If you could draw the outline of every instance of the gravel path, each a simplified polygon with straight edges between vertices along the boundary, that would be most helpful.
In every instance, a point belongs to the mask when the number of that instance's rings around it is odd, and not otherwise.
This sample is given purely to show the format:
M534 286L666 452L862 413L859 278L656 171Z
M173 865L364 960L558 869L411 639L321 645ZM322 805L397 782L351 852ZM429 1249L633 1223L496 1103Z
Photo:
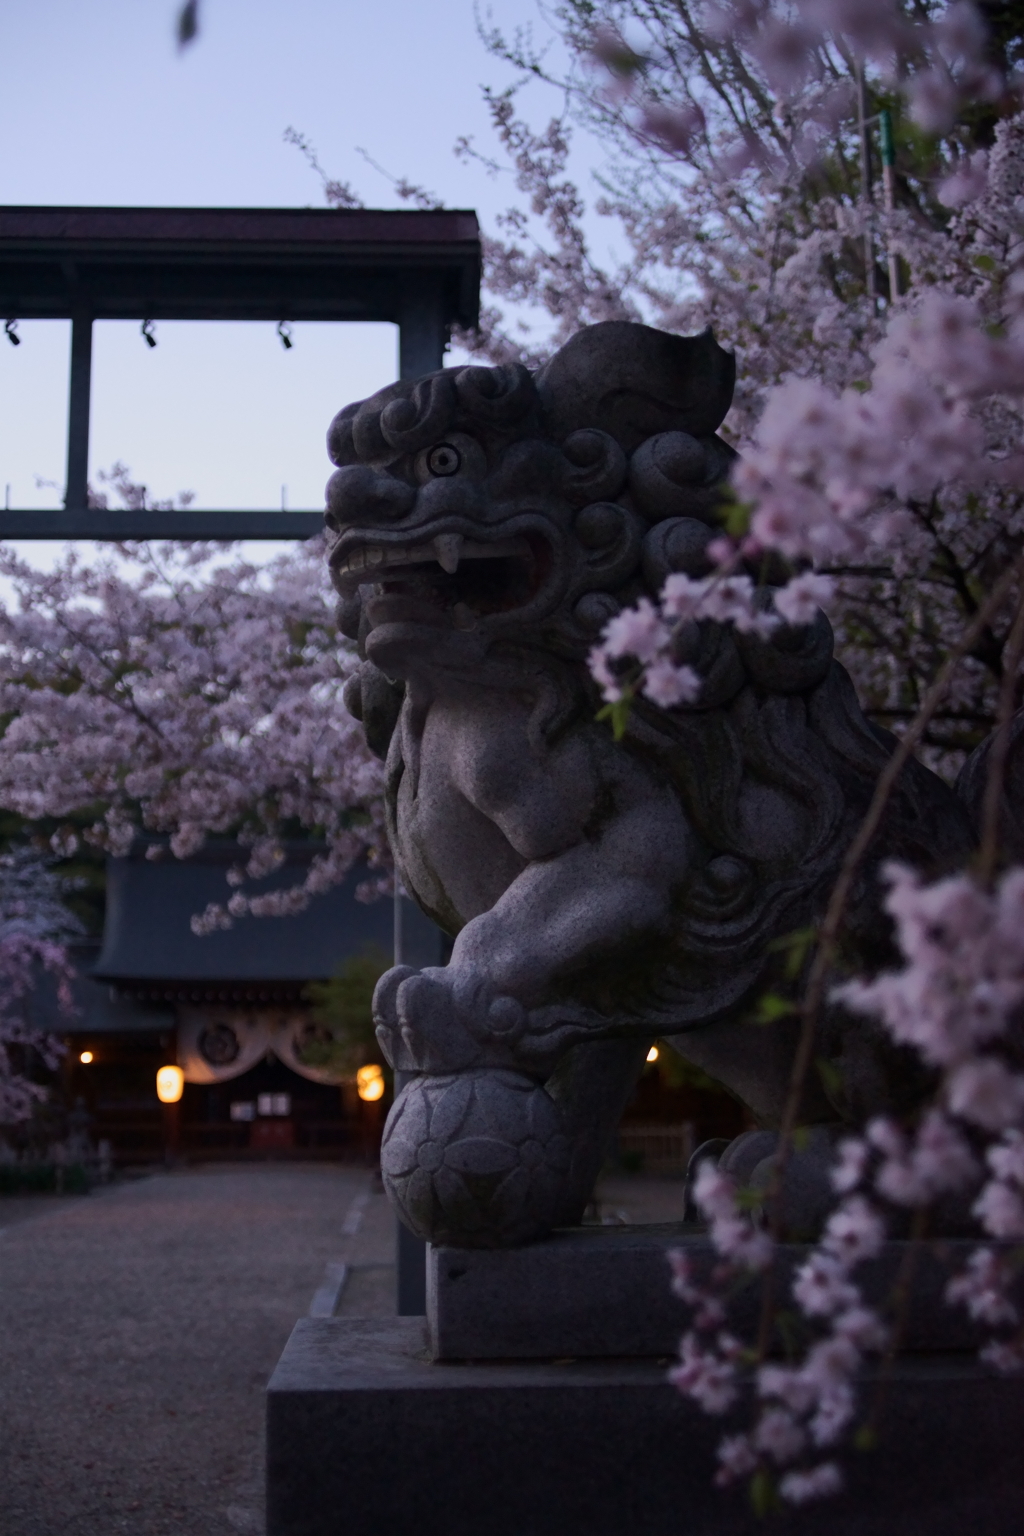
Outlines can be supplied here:
M393 1220L367 1172L327 1165L233 1166L161 1174L75 1200L0 1199L0 1528L6 1536L159 1536L179 1532L189 1536L256 1536L264 1530L262 1477L263 1389L296 1319L306 1313L330 1263L351 1266L338 1312L381 1316L393 1311Z
M234 1165L165 1172L82 1197L0 1197L0 1531L5 1536L263 1536L264 1388L296 1319L328 1297L344 1263L348 1275L335 1307L336 1315L385 1316L394 1314L394 1218L370 1173L334 1165ZM597 1194L606 1221L669 1221L681 1211L682 1187L676 1183L633 1178L604 1180Z

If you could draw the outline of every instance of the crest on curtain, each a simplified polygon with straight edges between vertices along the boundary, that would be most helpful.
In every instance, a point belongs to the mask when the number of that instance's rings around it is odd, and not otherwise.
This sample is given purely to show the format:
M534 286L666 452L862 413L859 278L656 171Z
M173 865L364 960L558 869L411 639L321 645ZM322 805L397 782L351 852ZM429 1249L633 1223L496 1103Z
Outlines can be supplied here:
M248 1010L235 1008L193 1007L179 1010L177 1034L177 1060L188 1083L205 1084L225 1082L245 1074L266 1057L275 1058L302 1077L321 1084L338 1085L351 1075L324 1060L324 1031L302 1010Z

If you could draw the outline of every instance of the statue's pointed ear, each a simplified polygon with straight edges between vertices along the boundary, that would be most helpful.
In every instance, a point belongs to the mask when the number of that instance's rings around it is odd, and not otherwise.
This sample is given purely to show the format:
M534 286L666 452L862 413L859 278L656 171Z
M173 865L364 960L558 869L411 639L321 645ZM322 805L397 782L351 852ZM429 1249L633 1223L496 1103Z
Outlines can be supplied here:
M657 432L682 431L697 437L714 433L731 405L735 381L735 357L717 344L710 329L696 336L683 337L638 324L610 321L583 328L538 372L535 382L543 409L546 431L559 442L581 428L597 428L612 435L628 453Z

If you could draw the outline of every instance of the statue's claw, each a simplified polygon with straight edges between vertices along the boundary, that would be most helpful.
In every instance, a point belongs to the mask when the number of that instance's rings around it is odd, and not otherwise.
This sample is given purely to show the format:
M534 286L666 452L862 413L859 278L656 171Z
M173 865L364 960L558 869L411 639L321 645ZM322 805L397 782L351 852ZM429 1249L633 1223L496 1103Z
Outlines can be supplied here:
M397 1059L400 1045L398 1030L397 996L399 988L404 980L416 974L414 968L405 965L392 968L379 979L374 992L372 1008L376 1037L389 1064L393 1069L402 1070Z
M478 971L456 968L428 968L418 972L403 966L387 972L377 985L373 1005L377 1039L394 1070L431 1073L461 1071L480 1065L510 1066L515 1058L515 1046L527 1028L529 1015L520 1002L510 995L496 994Z

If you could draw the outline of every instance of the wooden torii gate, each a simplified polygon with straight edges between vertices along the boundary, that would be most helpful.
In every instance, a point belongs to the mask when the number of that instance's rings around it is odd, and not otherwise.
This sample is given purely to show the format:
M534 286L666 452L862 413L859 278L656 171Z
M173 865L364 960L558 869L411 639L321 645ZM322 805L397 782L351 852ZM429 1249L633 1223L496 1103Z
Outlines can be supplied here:
M85 539L194 538L306 538L322 527L321 512L97 509L88 507L87 488L93 321L109 319L167 320L390 321L398 326L401 379L439 369L452 324L471 328L478 320L481 254L478 221L472 211L0 207L0 319L70 318L72 326L65 505L62 510L0 510L0 538Z
M452 324L472 327L478 322L481 254L478 220L472 211L41 207L0 207L0 318L72 320L65 503L61 510L0 510L0 539L282 539L311 537L323 527L323 512L104 509L89 507L87 489L93 322L112 319L167 320L386 321L399 326L399 378L414 377L440 368ZM413 1316L425 1310L424 1243L398 1225L398 1313ZM396 891L394 907L394 963L402 961L402 899Z

